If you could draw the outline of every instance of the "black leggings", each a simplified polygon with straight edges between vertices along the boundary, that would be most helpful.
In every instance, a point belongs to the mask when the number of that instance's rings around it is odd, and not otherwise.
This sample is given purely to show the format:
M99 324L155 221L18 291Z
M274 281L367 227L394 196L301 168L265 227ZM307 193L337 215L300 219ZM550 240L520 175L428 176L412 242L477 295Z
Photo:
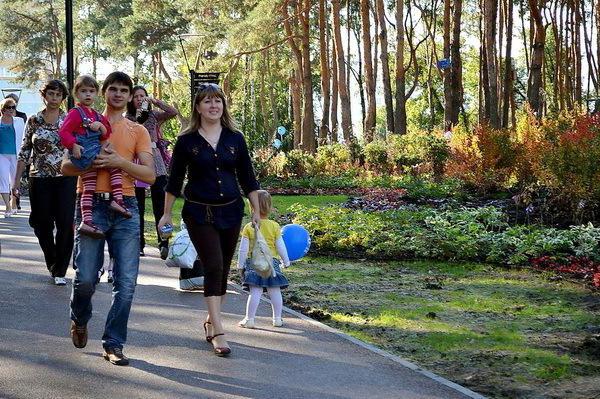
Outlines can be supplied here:
M185 218L185 222L192 242L201 260L204 271L204 296L221 296L225 295L227 287L227 280L231 263L240 233L241 223L234 227L226 229L217 229L214 225L206 224L199 224L190 218Z

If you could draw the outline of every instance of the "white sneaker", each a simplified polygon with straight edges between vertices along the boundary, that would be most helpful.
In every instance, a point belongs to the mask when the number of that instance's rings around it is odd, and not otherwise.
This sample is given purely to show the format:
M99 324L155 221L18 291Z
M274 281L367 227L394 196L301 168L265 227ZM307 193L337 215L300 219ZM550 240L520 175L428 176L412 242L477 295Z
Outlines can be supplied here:
M272 325L275 327L281 327L283 324L282 318L273 318Z
M238 325L243 328L246 328L251 329L255 328L255 323L254 319L245 318L239 322Z
M203 288L204 281L204 277L193 277L195 278L184 279L179 281L180 290L187 291L202 290Z
M12 216L12 212L10 211L5 211L4 214L4 218L10 218Z
M63 286L66 285L67 282L65 278L63 277L55 277L54 280L55 285L59 286Z

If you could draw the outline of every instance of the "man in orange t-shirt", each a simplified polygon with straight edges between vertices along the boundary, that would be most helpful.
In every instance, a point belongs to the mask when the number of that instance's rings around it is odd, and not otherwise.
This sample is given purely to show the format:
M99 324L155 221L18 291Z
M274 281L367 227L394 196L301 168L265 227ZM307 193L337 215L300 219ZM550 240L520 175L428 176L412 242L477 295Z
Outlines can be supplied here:
M112 133L105 151L97 156L92 167L98 169L96 192L93 203L92 215L94 224L104 232L105 239L98 239L76 233L74 262L76 269L71 299L71 325L70 332L73 344L78 348L86 347L88 337L87 324L92 315L91 301L97 280L97 274L102 266L105 240L114 259L113 266L114 279L113 286L113 300L108 315L102 340L104 358L116 365L126 365L130 362L123 352L123 346L126 341L128 320L136 284L139 266L139 218L134 189L134 179L151 184L156 180L149 134L144 127L123 117L127 102L131 100L133 83L130 77L122 72L114 72L108 75L102 86L102 93L106 102L105 116L111 124ZM133 214L131 218L126 218L110 210L110 168L118 168L123 170L123 180L122 185L125 205ZM66 158L62 165L63 175L79 175L83 172L77 168ZM81 220L81 210L78 204L74 223L79 224ZM139 163L133 163L134 159L138 159ZM78 192L82 189L80 181Z

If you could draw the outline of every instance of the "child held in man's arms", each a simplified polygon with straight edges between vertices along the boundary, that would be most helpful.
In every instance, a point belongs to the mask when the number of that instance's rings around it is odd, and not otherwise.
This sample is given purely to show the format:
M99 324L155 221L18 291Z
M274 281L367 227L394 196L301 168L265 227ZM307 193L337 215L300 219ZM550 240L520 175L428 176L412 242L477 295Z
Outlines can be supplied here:
M81 75L75 81L73 93L78 102L75 107L69 111L59 131L62 145L70 150L72 163L82 170L88 169L81 177L83 188L80 199L82 221L78 228L79 233L95 238L104 238L104 233L93 224L92 211L93 202L96 189L97 170L89 169L93 162L104 146L111 133L111 128L107 119L91 107L96 99L99 89L97 81L90 75ZM110 209L127 218L132 216L123 203L122 180L122 170L113 168L109 170L110 174L111 198Z
M256 240L256 236L253 224L249 223L242 229L238 260L238 265L242 278L242 282L245 290L249 290L250 294L248 298L245 318L238 324L244 328L255 328L255 316L263 291L267 290L272 305L273 317L272 324L276 327L282 326L282 310L283 304L281 289L288 287L289 283L285 275L281 272L281 268L287 267L290 263L285 245L282 238L280 225L276 222L268 219L272 206L271 194L264 190L258 190L260 212L261 220L259 230L264 237L272 254L278 254L283 263L273 257L273 267L275 274L266 278L257 273L252 267L250 256Z

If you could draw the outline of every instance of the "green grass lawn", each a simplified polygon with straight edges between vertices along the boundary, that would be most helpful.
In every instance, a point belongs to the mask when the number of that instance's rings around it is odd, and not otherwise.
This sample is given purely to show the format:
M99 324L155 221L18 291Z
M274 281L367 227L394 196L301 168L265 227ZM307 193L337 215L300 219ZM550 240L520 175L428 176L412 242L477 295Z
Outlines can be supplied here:
M419 261L403 262L372 262L368 260L354 261L323 257L302 259L285 272L292 283L284 295L285 303L351 335L408 359L419 365L492 397L512 398L521 397L600 397L600 388L592 382L600 376L600 360L582 349L582 344L591 327L600 328L600 296L575 283L555 279L554 275L522 269L506 269L480 264L457 264ZM551 391L558 391L557 396L543 396ZM577 381L579 388L571 386L570 381Z
M600 360L586 351L582 344L586 336L600 329L600 295L579 284L562 279L551 273L542 273L526 269L510 269L475 263L456 263L425 261L395 262L378 262L367 259L353 260L312 256L296 262L285 272L292 283L283 295L286 304L360 339L408 359L425 368L493 398L585 398L600 397ZM346 196L274 196L274 217L284 217L293 203L318 206L346 201ZM148 207L146 213L146 239L153 239L153 221ZM174 224L179 225L181 201L175 203Z

